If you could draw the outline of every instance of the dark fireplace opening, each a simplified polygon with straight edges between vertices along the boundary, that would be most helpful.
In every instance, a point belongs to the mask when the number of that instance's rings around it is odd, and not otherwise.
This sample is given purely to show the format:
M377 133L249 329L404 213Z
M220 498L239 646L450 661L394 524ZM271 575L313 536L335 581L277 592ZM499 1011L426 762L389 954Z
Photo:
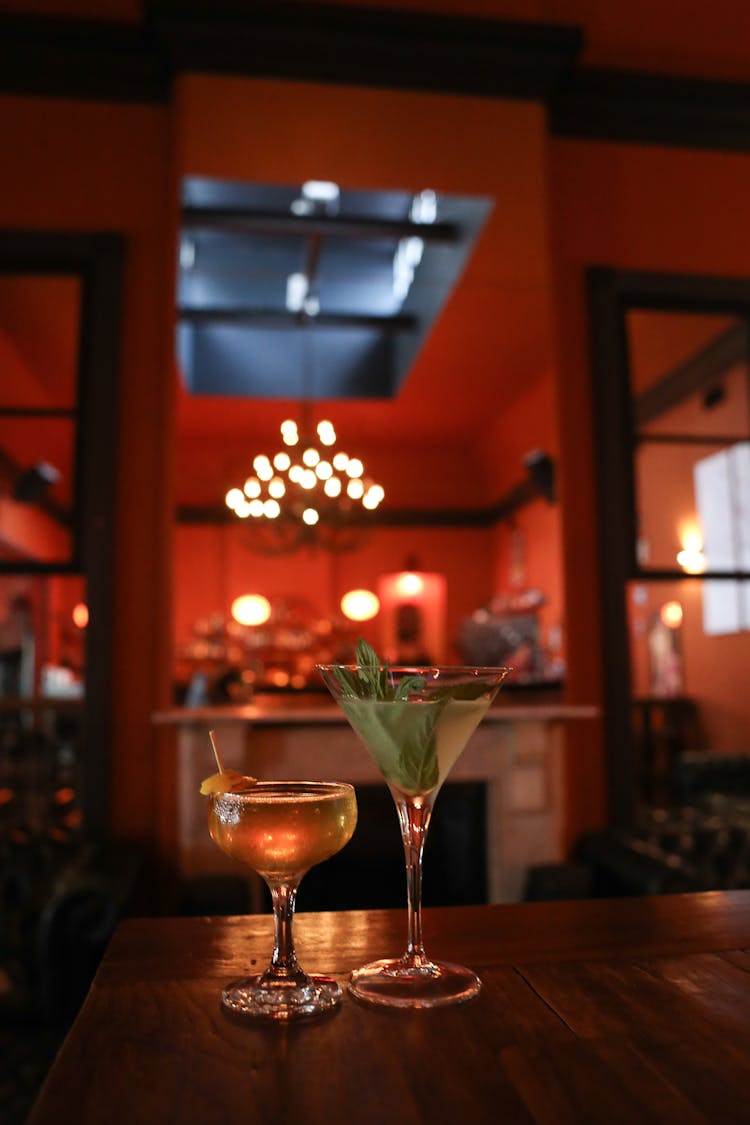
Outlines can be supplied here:
M358 825L352 840L340 853L307 873L302 882L298 896L298 910L317 910L391 908L404 906L406 897L404 857L397 814L390 792L383 784L357 785ZM486 824L486 785L481 782L447 782L438 796L430 826L424 854L423 902L426 907L485 903L487 899Z

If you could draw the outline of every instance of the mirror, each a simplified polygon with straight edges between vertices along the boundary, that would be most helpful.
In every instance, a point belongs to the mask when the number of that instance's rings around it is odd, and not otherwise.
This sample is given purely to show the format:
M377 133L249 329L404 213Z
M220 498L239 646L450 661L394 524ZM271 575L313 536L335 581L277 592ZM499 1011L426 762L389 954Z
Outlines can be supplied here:
M0 390L0 562L17 565L68 566L75 562L76 457L79 354L79 330L81 315L80 279L75 276L50 276L7 273L0 275L0 362L4 374Z
M616 821L629 822L639 805L668 804L677 800L688 752L728 755L746 753L750 742L750 712L745 684L750 642L750 288L741 282L596 271L589 277L594 340L600 498L610 798Z
M35 840L54 819L54 830L80 832L91 840L107 834L108 760L100 748L109 744L112 690L115 540L114 521L117 382L123 246L119 235L0 230L0 524L0 787L6 793L1 812L6 822ZM51 820L36 802L49 799L54 806Z

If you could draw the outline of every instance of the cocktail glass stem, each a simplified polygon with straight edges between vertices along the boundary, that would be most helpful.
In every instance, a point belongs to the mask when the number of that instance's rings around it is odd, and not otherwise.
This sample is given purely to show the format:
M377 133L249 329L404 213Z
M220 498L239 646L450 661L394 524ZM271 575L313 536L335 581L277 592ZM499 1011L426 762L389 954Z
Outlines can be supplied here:
M263 975L264 985L282 981L287 982L302 983L308 980L307 974L301 969L297 961L293 939L293 923L296 898L299 883L270 884L274 917L274 946L270 965Z
M399 817L405 856L407 889L407 922L408 930L407 947L402 962L405 968L417 969L429 963L424 948L422 934L422 886L423 852L431 816L433 800L429 797L409 797L394 790L393 794Z

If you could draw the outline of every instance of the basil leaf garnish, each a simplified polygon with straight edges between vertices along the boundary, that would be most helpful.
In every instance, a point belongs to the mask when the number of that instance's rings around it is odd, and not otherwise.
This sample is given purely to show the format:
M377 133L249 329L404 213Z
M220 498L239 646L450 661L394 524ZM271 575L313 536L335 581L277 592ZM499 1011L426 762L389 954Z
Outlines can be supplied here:
M380 660L376 651L361 637L356 646L356 670L334 665L334 672L344 691L344 698L339 701L353 728L367 746L387 781L407 794L418 795L429 792L438 785L439 777L436 737L437 722L444 707L454 694L450 689L434 691L431 685L428 699L412 698L425 692L426 679L417 673L404 676L396 683L391 680L388 663ZM462 698L478 698L473 692L474 685L467 684L468 694Z

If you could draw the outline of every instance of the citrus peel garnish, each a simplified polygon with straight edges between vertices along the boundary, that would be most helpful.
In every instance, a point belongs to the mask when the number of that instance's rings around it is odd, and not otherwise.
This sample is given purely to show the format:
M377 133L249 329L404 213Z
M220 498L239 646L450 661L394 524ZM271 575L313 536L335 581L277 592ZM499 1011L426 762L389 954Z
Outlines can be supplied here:
M201 782L200 791L201 795L208 795L222 793L240 793L248 791L258 784L258 779L245 775L231 769L227 769L215 773L206 778Z

